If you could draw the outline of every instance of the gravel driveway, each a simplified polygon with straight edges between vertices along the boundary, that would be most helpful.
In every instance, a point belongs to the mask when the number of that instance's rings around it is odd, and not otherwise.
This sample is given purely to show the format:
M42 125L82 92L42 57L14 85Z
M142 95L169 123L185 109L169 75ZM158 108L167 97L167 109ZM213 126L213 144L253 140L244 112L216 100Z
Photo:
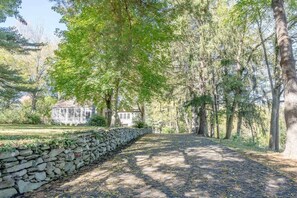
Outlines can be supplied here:
M192 134L172 135L151 134L143 137L130 146L115 155L104 161L83 169L79 173L60 181L50 183L41 188L37 192L26 194L25 197L139 197L158 198L167 197L171 198L176 197L260 197L297 197L297 184L279 173L258 163L248 159L242 156L238 153L215 143L206 138L198 137Z

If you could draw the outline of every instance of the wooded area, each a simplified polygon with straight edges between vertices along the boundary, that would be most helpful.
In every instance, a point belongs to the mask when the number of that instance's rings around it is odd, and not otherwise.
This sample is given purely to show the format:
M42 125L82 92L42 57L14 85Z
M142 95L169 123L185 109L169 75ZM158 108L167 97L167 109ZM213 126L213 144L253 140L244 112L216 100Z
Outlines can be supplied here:
M50 0L55 3L54 10L62 15L62 22L67 26L67 30L58 32L61 42L57 45L42 37L42 28L29 27L30 31L22 31L11 28L0 28L0 103L1 109L0 122L8 122L13 119L15 112L26 117L23 122L48 121L51 107L57 100L75 97L80 102L92 102L100 112L107 109L107 126L120 125L117 110L137 106L141 113L142 121L164 133L196 133L204 136L237 140L244 139L254 144L264 145L275 151L282 151L291 158L297 158L297 87L296 66L294 58L297 54L297 2L293 0L288 1L278 0L105 0L98 1L90 0ZM17 13L22 0L4 0L0 5L0 21L4 22L8 16L14 16L24 24L27 22ZM30 103L19 105L18 100L25 92L30 98ZM114 116L116 123L111 123Z

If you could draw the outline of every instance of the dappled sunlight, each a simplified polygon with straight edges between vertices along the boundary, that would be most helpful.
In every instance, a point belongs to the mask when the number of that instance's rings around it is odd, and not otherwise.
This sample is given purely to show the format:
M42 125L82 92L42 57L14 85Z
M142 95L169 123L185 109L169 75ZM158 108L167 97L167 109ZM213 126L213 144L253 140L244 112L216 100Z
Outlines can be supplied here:
M118 187L125 188L132 188L132 189L145 185L145 182L141 179L132 174L128 173L123 173L125 174L114 175L113 177L109 177L104 183L105 184L107 189L114 190L118 188Z
M198 157L206 159L208 159L216 161L221 161L223 159L221 154L218 152L214 150L211 150L207 148L200 148L202 147L197 148L193 147L195 148L187 148L185 151L186 154L191 157Z
M185 160L182 154L182 153L175 151L171 152L163 152L158 155L160 156L155 156L151 157L147 156L135 156L136 160L137 166L142 169L143 174L144 174L150 177L155 180L160 182L167 186L181 186L185 184L185 180L182 178L177 177L175 173L179 172L175 169L178 168L188 169L190 166L185 163ZM179 169L179 171L185 171L187 170L183 170Z
M160 135L154 134L143 137L134 144L100 165L94 167L81 174L63 182L54 184L49 188L56 190L44 191L34 194L42 197L46 196L54 197L58 195L79 197L138 197L143 198L158 197L194 197L263 197L272 196L289 197L285 195L297 195L297 185L285 177L260 164L243 157L238 153L204 138L189 134L181 135Z
M96 169L94 171L81 175L75 179L68 182L64 184L59 187L61 190L66 189L64 190L68 190L71 192L75 192L80 191L81 188L88 187L88 188L90 187L90 183L96 183L104 179L109 177L112 173L112 171L103 169L104 170L100 170Z
M144 187L136 191L140 193L134 197L145 198L153 198L151 197L160 198L167 198L168 196L164 193L151 187Z
M147 165L154 167L167 166L173 168L178 168L176 167L183 168L189 168L189 164L188 166L185 162L185 159L182 153L177 151L173 151L171 152L161 152L157 155L159 156L153 156L146 159L148 160L143 159L142 163L143 162L146 166ZM135 156L137 160L138 158L139 160L139 156ZM142 166L144 165L140 163L138 165ZM141 155L140 158L141 160Z
M276 194L280 187L280 186L285 185L286 185L286 181L282 178L276 178L278 179L271 177L273 178L269 178L266 183L265 191L266 191L268 195L272 196Z
M185 192L185 197L212 197L208 194L210 193L198 191L192 190L192 192Z

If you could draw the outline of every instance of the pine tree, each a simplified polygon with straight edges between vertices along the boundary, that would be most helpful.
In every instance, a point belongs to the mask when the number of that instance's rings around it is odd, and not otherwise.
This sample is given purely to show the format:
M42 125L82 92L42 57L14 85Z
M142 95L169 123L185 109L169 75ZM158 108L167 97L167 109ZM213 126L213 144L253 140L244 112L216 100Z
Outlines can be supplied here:
M29 89L28 84L26 86L24 81L20 75L19 71L15 69L10 65L2 63L0 63L0 99L5 101L10 100L16 97L20 91L25 91ZM15 28L11 27L5 28L0 26L0 49L3 49L11 53L27 53L33 50L39 50L38 47L44 45L39 43L32 43L21 35ZM21 0L2 0L0 3L0 22L5 22L7 17L14 17L18 19L21 23L26 24L25 20L19 15L18 9L21 4Z

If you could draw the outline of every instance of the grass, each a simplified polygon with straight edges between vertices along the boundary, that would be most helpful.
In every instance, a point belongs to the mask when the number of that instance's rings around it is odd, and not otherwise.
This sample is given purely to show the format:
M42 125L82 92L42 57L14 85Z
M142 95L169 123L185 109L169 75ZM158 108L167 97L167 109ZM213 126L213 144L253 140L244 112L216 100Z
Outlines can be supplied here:
M0 124L0 150L6 150L10 148L21 146L26 146L33 145L37 143L47 142L53 140L58 140L65 139L65 134L70 134L79 132L83 132L91 130L98 129L98 127L82 126L68 126L46 125L22 125Z
M233 149L250 159L264 165L285 175L289 178L296 182L297 182L297 160L290 159L280 153L275 152L271 151L266 147L261 147L255 144L242 140L238 140L234 141L234 140L217 139L211 138L212 141L219 143L231 149Z
M211 140L224 145L231 148L235 149L239 151L250 151L264 153L268 152L268 149L265 147L261 147L256 144L249 142L245 140L241 140L223 139L216 139L212 138Z

